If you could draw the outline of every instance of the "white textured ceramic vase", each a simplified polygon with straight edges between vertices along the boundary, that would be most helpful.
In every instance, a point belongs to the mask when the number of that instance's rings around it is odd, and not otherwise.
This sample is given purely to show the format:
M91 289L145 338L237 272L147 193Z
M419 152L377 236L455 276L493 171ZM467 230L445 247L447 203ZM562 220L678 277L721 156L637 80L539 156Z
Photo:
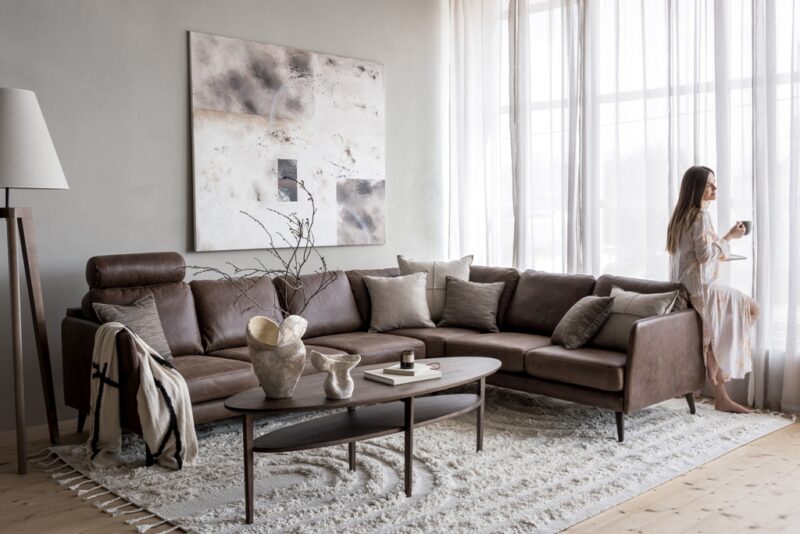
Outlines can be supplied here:
M290 315L279 325L272 319L261 316L252 317L247 323L246 337L255 373L267 398L287 398L291 396L304 369L306 357L306 349L301 339L307 328L307 321L300 316Z
M347 354L325 355L319 352L311 350L311 362L317 370L328 373L324 383L324 390L327 398L336 399L347 399L351 397L354 390L354 382L350 374L351 369L355 367L360 362L361 358L359 354Z

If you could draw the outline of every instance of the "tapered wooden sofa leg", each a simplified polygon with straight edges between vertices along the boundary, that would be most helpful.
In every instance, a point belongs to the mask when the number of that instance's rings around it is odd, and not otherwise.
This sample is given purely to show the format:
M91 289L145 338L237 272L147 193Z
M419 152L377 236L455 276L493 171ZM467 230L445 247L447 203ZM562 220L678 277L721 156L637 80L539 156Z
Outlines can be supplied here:
M615 412L616 420L617 433L618 437L618 442L624 442L624 416L623 412Z
M78 415L77 424L77 433L82 433L84 430L85 424L87 417L88 413L83 411L79 411Z
M693 393L687 393L685 396L687 402L690 410L691 415L692 414L696 414L696 408Z

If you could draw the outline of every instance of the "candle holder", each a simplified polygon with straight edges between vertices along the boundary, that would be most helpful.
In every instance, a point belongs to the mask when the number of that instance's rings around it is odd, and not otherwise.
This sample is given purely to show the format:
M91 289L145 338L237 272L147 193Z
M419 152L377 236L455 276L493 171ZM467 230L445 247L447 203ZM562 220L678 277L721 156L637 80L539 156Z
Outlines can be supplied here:
M406 350L401 352L400 369L414 369L415 354L413 350Z

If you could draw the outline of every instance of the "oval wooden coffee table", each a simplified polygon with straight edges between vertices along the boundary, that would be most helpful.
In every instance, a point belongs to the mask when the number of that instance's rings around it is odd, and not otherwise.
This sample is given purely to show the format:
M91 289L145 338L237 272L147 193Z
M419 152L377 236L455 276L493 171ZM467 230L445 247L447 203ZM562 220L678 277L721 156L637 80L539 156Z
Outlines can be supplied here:
M226 408L242 414L245 482L246 522L252 524L254 503L253 454L303 450L349 443L349 470L356 469L356 442L363 440L400 432L405 432L405 492L408 497L412 492L413 433L415 427L448 419L477 409L477 430L476 451L482 450L484 406L485 378L498 370L501 364L495 358L477 357L450 357L435 359L418 360L418 363L439 363L442 378L395 386L364 379L363 371L383 368L392 364L388 363L355 368L351 374L355 382L355 388L351 398L343 400L326 399L323 391L324 373L302 376L291 399L267 399L260 387L243 392L228 399L225 403ZM347 408L347 411L328 415L272 431L253 439L253 418L259 414L330 410ZM446 394L422 397L466 384L477 381L478 393Z

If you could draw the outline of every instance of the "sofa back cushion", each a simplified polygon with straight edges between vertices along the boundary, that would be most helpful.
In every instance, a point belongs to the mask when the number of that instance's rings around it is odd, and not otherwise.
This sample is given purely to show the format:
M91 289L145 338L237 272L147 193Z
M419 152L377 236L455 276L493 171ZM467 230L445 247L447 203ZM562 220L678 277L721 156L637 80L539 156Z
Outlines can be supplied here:
M341 270L324 274L318 273L300 276L300 284L294 284L298 289L291 289L284 278L275 278L274 284L286 312L304 317L309 323L303 338L309 338L327 335L357 331L361 327L362 321L347 276ZM311 295L317 292L304 309L306 295ZM321 291L317 291L327 283Z
M514 268L479 266L470 266L469 282L485 283L504 282L505 284L498 306L497 315L497 324L501 330L505 325L504 321L508 307L515 292L520 278L520 273Z
M361 319L360 331L369 329L371 318L371 302L369 294L364 278L365 276L382 277L395 277L400 276L400 270L396 267L391 268L355 270L347 271L346 273Z
M191 282L190 286L195 300L198 320L203 344L206 352L229 348L246 346L246 325L248 320L259 315L268 317L280 324L282 318L275 289L269 276L256 278L242 278L230 280L196 280Z
M398 254L398 266L402 275L407 275L422 272L427 273L426 284L426 294L431 318L434 323L440 321L446 298L446 280L448 276L467 281L469 277L470 266L473 260L473 255L465 256L460 259L449 261L422 261L410 259Z
M597 280L594 290L594 294L598 296L610 296L612 287L616 286L625 291L629 291L646 294L659 293L667 293L673 291L679 291L678 297L670 311L679 311L685 309L690 306L687 289L681 284L670 282L633 278L603 274Z
M195 302L189 286L183 282L132 287L114 288L92 288L82 299L82 309L84 316L95 321L100 321L92 306L95 302L120 305L130 305L152 292L167 341L173 356L192 354L204 354L195 309Z
M551 335L557 324L570 308L582 298L591 294L596 280L591 275L546 273L539 271L527 270L520 275L515 293L510 302L505 318L505 327L510 330L537 333L543 335Z

